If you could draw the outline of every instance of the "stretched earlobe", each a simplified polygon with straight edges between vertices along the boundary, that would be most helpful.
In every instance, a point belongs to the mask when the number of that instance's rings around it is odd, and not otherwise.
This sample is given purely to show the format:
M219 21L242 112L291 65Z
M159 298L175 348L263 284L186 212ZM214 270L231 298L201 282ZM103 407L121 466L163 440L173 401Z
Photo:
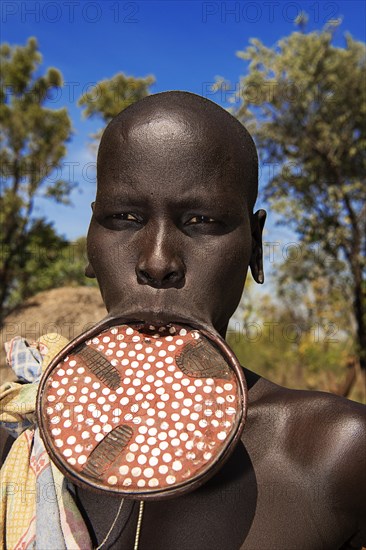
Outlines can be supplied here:
M252 254L250 262L250 267L252 275L255 281L259 284L264 284L263 256L262 241L262 234L264 225L266 218L266 211L261 209L256 212L253 216L252 225Z
M85 276L88 278L96 278L94 271L90 263L88 263L85 269Z

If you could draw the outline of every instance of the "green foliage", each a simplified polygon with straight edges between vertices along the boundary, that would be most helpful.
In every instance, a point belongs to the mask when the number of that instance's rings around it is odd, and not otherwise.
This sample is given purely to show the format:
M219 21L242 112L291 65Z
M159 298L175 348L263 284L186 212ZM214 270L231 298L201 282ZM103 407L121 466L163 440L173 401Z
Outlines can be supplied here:
M366 60L365 44L355 41L347 34L344 48L335 47L332 41L339 21L328 24L323 30L308 33L294 32L270 48L257 39L252 39L249 47L238 53L239 57L249 62L248 73L240 81L240 106L234 111L239 120L244 122L254 135L260 150L263 165L270 165L273 171L264 186L264 194L273 209L282 215L283 222L293 227L307 251L316 243L319 255L313 258L309 252L307 259L291 272L298 282L322 276L336 279L338 288L350 297L351 306L345 303L345 310L352 309L356 327L356 338L362 366L366 369L366 337L365 314L366 302L365 285L366 215L366 90L364 79ZM332 260L331 268L324 263L324 258ZM307 20L303 17L299 22L303 28ZM217 86L226 86L226 82L218 82ZM284 285L281 293L287 293Z
M12 281L12 285L6 310L10 310L29 297L41 291L64 286L97 286L96 280L86 279L84 272L87 263L86 252L86 238L82 237L71 243L56 233L51 224L42 219L36 219L29 228L25 246L17 249L15 260L19 271Z
M136 78L131 76L127 76L122 73L118 73L110 79L100 80L93 89L79 98L78 104L85 109L83 114L86 118L99 117L106 124L120 112L132 104L150 94L149 89L155 81L154 76L148 76L145 78ZM102 130L92 137L100 140Z
M227 338L228 342L243 365L249 369L281 385L299 389L313 389L342 393L346 376L346 367L350 358L355 354L355 343L351 314L348 310L347 299L337 288L331 288L327 279L319 278L306 287L306 293L302 292L297 284L279 300L268 295L256 299L250 287L245 300L251 304L251 311L245 310L245 315L239 310L234 321L231 325ZM366 395L363 379L360 375L349 397L356 400L366 402Z
M32 271L33 263L27 267L24 262L28 250L37 241L50 243L63 242L44 221L32 219L35 197L42 196L49 197L58 202L67 203L73 185L66 181L51 181L49 177L54 170L59 167L66 151L65 144L71 135L71 123L66 109L52 110L46 107L47 98L54 88L62 86L63 82L61 73L56 68L50 68L42 75L37 77L42 58L35 38L30 38L25 46L12 47L5 43L0 46L1 69L0 76L1 101L0 108L1 149L0 158L1 193L0 200L1 246L0 269L2 284L0 296L1 318L16 301L24 298L23 288L26 296L32 284L26 283L26 273Z
M31 199L42 185L46 186L45 192L53 196L60 202L65 201L71 189L69 182L62 182L63 187L60 193L60 182L47 183L47 179L53 170L58 167L66 152L65 142L69 139L71 131L71 123L66 109L55 110L47 109L44 105L50 92L53 88L62 86L62 74L54 68L49 68L44 76L35 77L42 59L37 47L37 40L31 37L26 46L11 48L7 43L0 46L1 70L0 76L1 94L0 119L2 149L0 159L1 175L6 189L12 196L15 192L21 201L22 207L27 210Z
M0 270L2 285L0 296L0 321L8 311L38 291L65 285L96 285L95 281L85 278L86 253L85 238L70 243L56 233L51 224L32 215L36 198L42 196L67 205L73 185L69 181L51 179L52 172L59 167L66 152L66 144L71 135L71 122L66 109L52 110L47 108L47 99L52 96L53 89L63 86L62 74L56 69L50 68L40 75L42 58L35 38L30 38L25 46L12 47L6 43L0 46L1 67L0 80L0 123L1 135L0 172L2 183L0 202L1 243ZM139 78L129 77L119 73L109 80L100 81L93 90L80 98L79 103L84 109L84 117L100 117L105 123L127 106L149 94L149 88L154 82L154 77Z
M87 286L98 287L96 279L85 278L85 268L88 262L86 248L86 237L81 237L73 242L67 242L66 246L55 254L54 260L53 264L49 266L50 282L52 279L52 285L48 288L52 288L64 286Z
M101 117L106 124L115 116L130 105L143 98L149 94L149 88L155 81L154 77L138 78L127 76L122 73L119 73L110 79L106 79L98 82L94 90L86 93L79 99L79 105L85 107L84 116L88 118L95 116Z

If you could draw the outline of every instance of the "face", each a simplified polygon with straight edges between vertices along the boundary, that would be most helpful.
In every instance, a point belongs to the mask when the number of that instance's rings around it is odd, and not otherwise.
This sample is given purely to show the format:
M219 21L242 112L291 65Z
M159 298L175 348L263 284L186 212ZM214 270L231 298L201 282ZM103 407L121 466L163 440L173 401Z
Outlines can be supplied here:
M99 283L104 301L110 314L157 323L163 323L187 319L214 328L224 336L228 322L240 299L249 263L257 256L258 240L252 236L253 226L243 187L230 155L216 135L210 135L192 121L165 114L148 121L136 122L122 132L113 130L106 136L98 160L98 190L88 237L88 257Z

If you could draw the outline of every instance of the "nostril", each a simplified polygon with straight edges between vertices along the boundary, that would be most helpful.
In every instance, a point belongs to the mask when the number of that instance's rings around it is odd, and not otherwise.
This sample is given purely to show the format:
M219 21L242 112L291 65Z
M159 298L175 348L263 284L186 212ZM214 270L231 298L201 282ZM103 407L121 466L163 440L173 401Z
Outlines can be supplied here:
M164 278L163 280L165 281L169 281L176 280L179 276L177 272L175 271L168 273Z
M142 278L148 281L153 281L153 279L149 274L147 271L141 270L140 269L139 273Z
M155 288L169 288L173 286L181 287L184 283L184 272L175 271L171 271L167 273L161 277L153 277L148 271L141 269L136 269L137 277L139 283L151 286Z

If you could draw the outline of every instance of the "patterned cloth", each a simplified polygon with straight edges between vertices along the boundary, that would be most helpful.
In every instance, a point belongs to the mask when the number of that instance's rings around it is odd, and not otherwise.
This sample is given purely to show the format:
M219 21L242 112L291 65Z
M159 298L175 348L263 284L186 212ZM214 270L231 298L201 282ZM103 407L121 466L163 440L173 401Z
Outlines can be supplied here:
M13 550L91 550L92 546L89 533L73 498L73 487L50 460L39 434L35 419L35 405L39 379L52 358L67 344L67 340L56 334L47 334L35 342L29 343L19 336L6 344L7 360L21 382L6 383L0 387L0 425L17 438L1 470L0 549Z

